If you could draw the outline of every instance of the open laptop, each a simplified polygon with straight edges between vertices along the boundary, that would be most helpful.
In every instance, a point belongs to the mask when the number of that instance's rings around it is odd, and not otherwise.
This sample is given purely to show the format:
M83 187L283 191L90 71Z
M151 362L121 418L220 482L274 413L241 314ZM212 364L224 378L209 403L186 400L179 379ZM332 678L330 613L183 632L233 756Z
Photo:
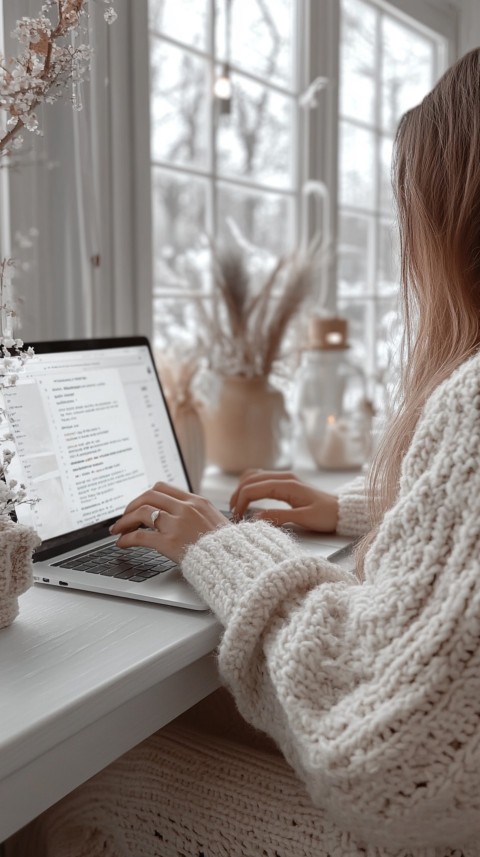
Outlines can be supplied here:
M90 591L199 610L209 608L184 578L175 563L153 551L140 548L117 549L108 528L122 513L131 500L158 481L166 481L190 492L189 480L147 339L143 337L123 338L32 343L36 355L27 362L14 387L5 390L5 407L15 440L16 454L8 475L26 484L28 497L37 499L33 506L23 504L17 507L18 521L33 525L43 541L34 556L34 579L36 583Z

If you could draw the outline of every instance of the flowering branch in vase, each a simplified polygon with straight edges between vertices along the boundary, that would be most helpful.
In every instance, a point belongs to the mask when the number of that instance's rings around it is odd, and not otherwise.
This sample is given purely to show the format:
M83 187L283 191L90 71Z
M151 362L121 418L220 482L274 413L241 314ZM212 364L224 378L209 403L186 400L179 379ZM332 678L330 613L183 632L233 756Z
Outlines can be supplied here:
M35 17L23 17L17 21L12 36L20 45L18 56L9 58L0 54L0 114L3 120L0 124L0 156L10 155L23 146L23 130L42 135L36 110L44 104L58 101L70 87L72 107L77 110L82 110L81 88L90 67L91 49L88 43L88 0L43 0L39 14ZM16 520L15 513L20 504L34 505L38 500L27 497L26 485L12 477L11 465L15 456L14 439L7 415L8 399L24 365L33 355L33 349L25 347L22 340L13 336L15 308L11 299L11 277L17 264L13 259L1 254L0 259L0 629L9 625L18 613L18 596L33 583L32 553L40 541L35 529ZM108 24L117 18L113 6L108 6L103 13ZM111 0L89 0L103 4ZM12 166L11 156L5 165Z
M23 145L23 129L41 135L36 109L43 103L53 103L63 96L66 88L70 83L72 90L71 100L74 108L81 109L80 88L90 67L91 49L87 43L74 44L77 32L85 33L88 10L88 0L45 0L37 17L24 17L18 20L11 35L22 45L19 54L13 58L0 57L0 110L5 111L8 117L5 129L0 129L0 155L8 154ZM111 23L118 17L112 5L105 9L104 16L107 23ZM111 0L97 0L108 4Z
M1 324L0 347L0 392L2 396L0 411L0 444L2 449L0 457L0 518L10 515L19 504L26 502L32 504L35 500L27 500L25 485L9 477L8 471L15 454L14 450L7 444L13 443L14 438L10 430L4 407L4 396L3 391L7 388L15 386L19 373L26 362L33 356L34 352L31 347L26 348L22 340L13 336L13 320L16 314L15 308L12 302L8 299L9 275L16 266L16 260L5 258L0 263L0 302Z
M33 356L33 348L25 348L22 340L12 336L12 320L15 314L14 308L5 296L8 284L8 274L15 265L14 260L4 258L0 264L0 310L2 322L2 331L0 337L0 628L8 627L18 614L18 596L29 588L33 582L32 554L40 543L40 539L34 528L18 522L16 515L19 506L23 504L33 506L38 500L27 496L26 485L11 476L10 467L15 456L14 445L15 439L11 430L5 407L5 399L9 389L15 386L20 372L25 363Z
M91 49L88 43L88 0L44 0L37 17L23 17L18 20L11 36L21 44L17 56L8 58L0 54L0 113L6 116L5 127L0 127L0 156L9 155L23 146L23 130L42 135L36 111L43 103L53 103L59 100L70 85L72 106L78 110L82 109L81 88L90 67ZM5 257L0 260L0 392L2 400L0 406L0 519L8 516L20 502L35 503L26 499L25 486L8 477L8 470L15 453L9 445L14 439L9 429L5 408L5 391L16 384L19 373L27 360L33 356L33 348L25 348L22 340L14 337L14 322L17 312L10 296L12 275L18 263L12 258ZM109 25L116 20L117 15L110 0L89 0L106 6L103 17Z

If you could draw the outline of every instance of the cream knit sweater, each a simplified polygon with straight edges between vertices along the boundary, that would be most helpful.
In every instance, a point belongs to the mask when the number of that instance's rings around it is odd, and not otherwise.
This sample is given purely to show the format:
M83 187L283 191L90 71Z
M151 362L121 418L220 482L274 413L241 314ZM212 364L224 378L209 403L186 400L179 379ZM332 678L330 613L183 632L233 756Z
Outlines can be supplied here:
M385 517L366 558L364 583L324 559L302 555L301 546L284 532L261 522L228 526L205 536L187 551L183 573L201 593L226 628L219 650L219 669L244 718L274 739L299 778L269 749L251 749L235 739L202 734L192 723L167 727L108 768L44 816L31 833L32 852L24 840L17 854L54 857L140 857L246 855L329 857L480 857L480 353L469 360L435 391L425 407L402 467L398 501ZM340 496L339 532L357 536L368 526L362 483L358 481Z
M385 854L413 853L432 856L434 848L468 849L469 854L480 855L480 354L474 355L434 392L425 408L403 463L398 500L385 516L366 558L364 583L323 559L302 556L301 548L283 532L264 523L233 525L207 535L188 550L183 570L226 627L218 656L221 674L245 719L272 736L307 787L313 802L340 831L344 831L344 854L360 854L359 847L377 846ZM358 497L349 495L340 501L340 529L345 533L358 534L363 515Z

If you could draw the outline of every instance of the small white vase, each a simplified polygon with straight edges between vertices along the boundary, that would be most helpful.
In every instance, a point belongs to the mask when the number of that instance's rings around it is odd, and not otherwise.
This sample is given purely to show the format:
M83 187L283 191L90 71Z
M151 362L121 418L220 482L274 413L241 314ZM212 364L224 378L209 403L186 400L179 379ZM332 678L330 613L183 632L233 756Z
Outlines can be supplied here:
M32 555L35 548L40 542L38 535L32 528L14 522L8 517L0 517L0 628L5 628L13 622L19 611L18 596L27 590L33 583L33 568Z

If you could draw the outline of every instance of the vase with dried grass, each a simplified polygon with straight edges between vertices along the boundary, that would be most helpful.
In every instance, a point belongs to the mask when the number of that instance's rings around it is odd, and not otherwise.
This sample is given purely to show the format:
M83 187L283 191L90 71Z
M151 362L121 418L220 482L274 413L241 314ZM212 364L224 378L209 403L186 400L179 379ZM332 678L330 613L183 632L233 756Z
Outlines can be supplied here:
M220 391L216 399L204 402L201 408L201 416L205 434L207 460L228 473L238 474L249 468L281 468L288 465L290 450L290 420L282 390L271 382L274 370L279 364L287 332L311 293L313 262L311 255L297 253L277 261L266 275L255 278L250 271L245 253L237 247L220 250L213 247L214 294L212 302L198 301L198 335L206 355L206 370L221 379Z

